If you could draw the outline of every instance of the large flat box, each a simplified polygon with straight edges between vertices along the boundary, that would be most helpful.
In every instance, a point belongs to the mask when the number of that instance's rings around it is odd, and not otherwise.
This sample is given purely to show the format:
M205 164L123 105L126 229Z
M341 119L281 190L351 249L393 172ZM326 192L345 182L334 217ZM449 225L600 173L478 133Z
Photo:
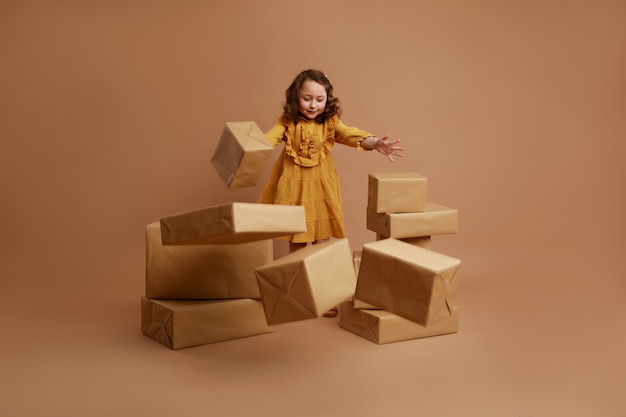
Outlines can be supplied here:
M383 344L455 333L459 332L459 307L454 307L450 316L431 325L424 326L407 319L384 310L367 310L357 309L349 302L345 302L340 305L340 327L378 344Z
M424 212L414 213L377 213L368 207L367 212L367 229L375 232L384 238L392 237L398 239L457 233L458 231L459 215L458 210L450 208L434 203L428 202Z
M256 123L252 121L245 121L241 122L226 122L211 159L211 163L226 185L230 188L250 187L255 186L274 149Z
M162 299L208 299L261 298L255 272L256 268L273 261L273 243L270 239L231 245L162 245L160 222L154 222L146 226L146 239L145 294L147 298Z
M455 304L461 260L391 238L363 245L362 255L355 294L355 298L425 326L432 324L449 317Z
M269 333L274 330L266 324L261 300L244 299L228 300L153 300L142 296L141 303L141 313L142 333L171 349L178 349L196 346L250 336Z
M304 207L298 206L233 202L171 215L160 219L163 245L188 244L235 244L268 239L299 233L306 231L306 221Z
M348 240L344 238L305 247L280 258L271 263L256 269L259 286L268 324L276 324L297 321L319 317L332 308L337 306L342 302L353 297L356 285L356 275L353 264L352 255Z
M389 213L420 212L425 210L427 199L427 178L417 173L370 173L368 177L368 207L377 213Z

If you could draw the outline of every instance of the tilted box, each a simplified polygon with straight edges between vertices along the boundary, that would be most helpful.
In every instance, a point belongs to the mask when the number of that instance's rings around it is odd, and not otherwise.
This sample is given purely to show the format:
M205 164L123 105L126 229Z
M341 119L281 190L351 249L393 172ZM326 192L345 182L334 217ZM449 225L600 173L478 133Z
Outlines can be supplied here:
M356 276L348 240L344 238L305 247L280 258L256 269L257 278L268 324L276 324L297 321L319 317L330 309L351 298L354 294L356 283Z
M363 248L355 295L357 299L426 326L451 316L453 306L454 308L461 260L391 238L365 244Z
M211 159L211 163L226 185L230 188L250 187L255 186L274 149L256 123L252 121L244 121L240 122L226 122Z
M160 218L163 245L178 244L235 244L281 237L306 231L306 221L304 207L300 206L234 202L189 211Z

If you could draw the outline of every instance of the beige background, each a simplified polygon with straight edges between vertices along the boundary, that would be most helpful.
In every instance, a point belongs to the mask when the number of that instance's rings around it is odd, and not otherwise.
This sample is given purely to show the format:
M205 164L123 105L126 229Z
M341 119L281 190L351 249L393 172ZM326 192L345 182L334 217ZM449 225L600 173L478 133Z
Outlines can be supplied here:
M2 192L0 254L1 291L0 414L8 416L237 416L270 414L284 416L626 416L625 382L626 312L624 275L626 147L626 1L240 1L5 1L0 2L0 188ZM261 187L229 191L208 162L225 121L253 120L267 130L280 113L284 90L299 71L310 66L327 72L343 104L345 122L381 135L388 132L405 144L407 156L392 165L380 155L336 147L350 242L355 251L375 236L364 227L368 172L418 172L429 178L429 200L461 210L461 231L457 235L434 238L433 249L463 260L460 290L461 330L460 334L379 346L339 328L337 320L314 320L277 326L276 333L173 352L139 334L139 299L144 289L144 226L164 215L225 202L257 200Z

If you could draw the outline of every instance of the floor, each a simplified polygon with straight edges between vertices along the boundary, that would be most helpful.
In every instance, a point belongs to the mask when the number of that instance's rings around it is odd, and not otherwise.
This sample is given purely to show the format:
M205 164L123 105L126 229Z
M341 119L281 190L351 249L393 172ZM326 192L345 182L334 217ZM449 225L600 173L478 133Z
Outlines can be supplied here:
M142 335L139 326L139 295L125 294L115 300L93 297L39 298L30 303L17 299L7 300L3 327L2 416L263 416L401 416L626 417L626 399L622 392L626 382L626 305L616 264L601 261L593 272L562 259L543 259L541 271L527 264L502 257L481 265L466 262L457 300L461 309L460 333L383 345L377 345L339 327L339 318L322 318L278 325L273 333L173 351Z

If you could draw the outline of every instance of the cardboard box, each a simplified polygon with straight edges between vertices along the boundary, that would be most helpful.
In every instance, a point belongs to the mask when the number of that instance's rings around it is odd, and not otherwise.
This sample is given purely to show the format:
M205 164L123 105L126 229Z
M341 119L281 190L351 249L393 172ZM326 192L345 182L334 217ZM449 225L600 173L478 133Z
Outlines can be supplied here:
M379 307L373 305L368 303L363 302L363 301L353 297L353 307L361 309L378 309ZM358 276L359 272L362 253L362 251L354 251L353 254L353 262L357 276Z
M259 286L268 324L276 324L297 321L319 317L330 309L351 298L354 294L356 283L356 276L352 261L352 256L347 239L335 239L328 242L307 246L278 259L271 263L256 269Z
M364 244L355 294L355 298L376 306L425 326L433 324L450 316L453 308L457 290L461 260L391 238Z
M226 185L230 188L248 187L255 186L274 149L256 123L252 121L226 122L211 159L212 164Z
M270 239L231 245L162 245L161 238L160 222L155 222L146 226L146 288L146 297L157 299L218 299L241 298L261 298L255 272L256 268L273 261L273 243Z
M368 207L367 212L367 229L375 232L385 238L393 237L398 239L457 233L458 231L458 210L428 202L426 206L426 211L418 213L377 213Z
M160 343L172 349L178 349L229 340L272 332L272 328L267 326L264 315L261 301L248 299L225 300L154 300L141 297L142 333Z
M427 198L427 178L417 173L370 173L368 177L368 207L377 213L391 213L420 212L425 210Z
M432 239L431 236L417 236L419 237L398 238L397 239L407 243L415 245L427 249L431 249L431 243ZM376 235L376 240L381 240L389 238L385 237L379 234Z
M298 206L233 202L171 215L161 219L162 244L166 245L175 244L235 244L281 237L306 231L306 221L304 207Z
M450 316L431 325L424 326L384 310L363 310L355 309L350 302L345 302L340 305L340 327L378 344L383 344L454 333L459 331L459 307L454 307Z

